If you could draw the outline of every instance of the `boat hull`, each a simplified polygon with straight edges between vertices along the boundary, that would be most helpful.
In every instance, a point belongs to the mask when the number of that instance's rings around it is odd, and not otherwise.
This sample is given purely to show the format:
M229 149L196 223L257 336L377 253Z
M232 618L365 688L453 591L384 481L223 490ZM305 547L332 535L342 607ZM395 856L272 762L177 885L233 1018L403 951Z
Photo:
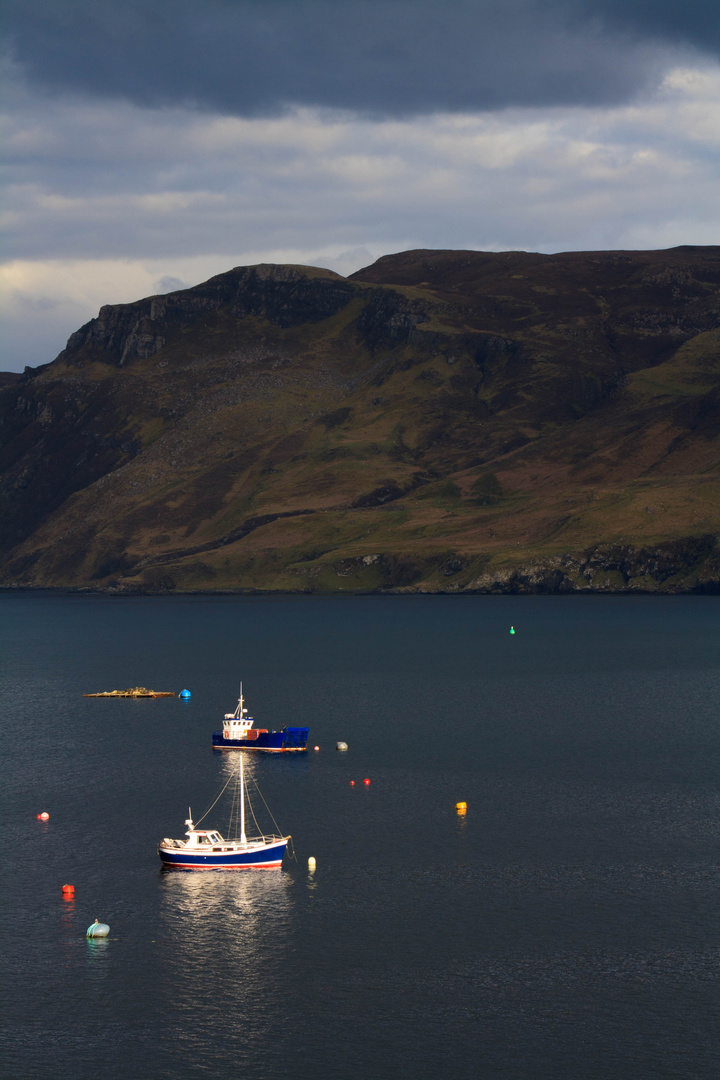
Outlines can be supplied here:
M234 869L271 869L280 868L289 838L284 838L275 844L228 852L191 853L182 849L170 849L160 845L157 852L164 866L182 869L211 870Z
M307 752L307 741L309 733L309 728L285 728L274 731L258 729L251 729L250 737L243 739L233 739L225 738L223 730L214 730L212 737L212 748L221 751L238 749L264 752L281 753L291 752L298 753Z

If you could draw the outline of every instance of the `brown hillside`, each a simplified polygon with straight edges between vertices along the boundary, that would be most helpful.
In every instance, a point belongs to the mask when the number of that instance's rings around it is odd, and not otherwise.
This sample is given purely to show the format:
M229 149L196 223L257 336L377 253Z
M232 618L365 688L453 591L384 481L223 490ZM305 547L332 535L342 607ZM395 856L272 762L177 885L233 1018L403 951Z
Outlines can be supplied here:
M519 252L412 251L384 258L346 280L329 271L293 266L239 267L190 290L102 309L99 316L73 335L55 362L0 383L0 584L136 590L414 590L549 591L598 590L717 591L720 587L720 248L681 248L666 251L570 253L549 256Z

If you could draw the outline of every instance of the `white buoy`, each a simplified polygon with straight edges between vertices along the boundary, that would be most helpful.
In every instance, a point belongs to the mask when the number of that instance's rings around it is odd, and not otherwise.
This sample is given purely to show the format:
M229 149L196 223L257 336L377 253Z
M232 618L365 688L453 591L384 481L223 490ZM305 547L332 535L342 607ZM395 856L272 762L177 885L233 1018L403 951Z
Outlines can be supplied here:
M348 751L348 744L343 741L338 741L336 744L336 750L341 751Z
M308 860L308 869L312 871L314 871L316 867L316 859L313 857L309 857Z
M109 934L109 925L104 923L100 923L98 919L95 919L95 922L88 927L86 935L89 938L106 938Z

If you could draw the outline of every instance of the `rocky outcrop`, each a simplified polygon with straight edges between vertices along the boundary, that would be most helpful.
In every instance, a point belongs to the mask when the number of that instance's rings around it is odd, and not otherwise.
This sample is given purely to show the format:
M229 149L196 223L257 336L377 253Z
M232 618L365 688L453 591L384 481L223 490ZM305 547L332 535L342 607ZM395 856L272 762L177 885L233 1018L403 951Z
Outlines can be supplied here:
M154 296L135 303L102 307L98 316L72 335L57 361L75 365L96 361L120 367L154 355L163 349L170 334L180 332L221 311L236 319L253 317L283 328L318 322L335 314L348 304L354 293L354 288L338 275L325 271L314 274L303 268L262 264L257 266L238 268L213 278L199 286L163 296Z
M376 290L364 308L357 321L357 327L362 339L373 354L380 349L389 349L409 342L416 327L426 319L427 315L426 305L416 301L411 301L393 290Z
M486 571L469 583L469 590L485 593L511 593L515 594L637 592L685 593L689 592L720 593L720 536L706 535L645 547L622 545L592 548L582 553L567 553L526 565L505 567Z

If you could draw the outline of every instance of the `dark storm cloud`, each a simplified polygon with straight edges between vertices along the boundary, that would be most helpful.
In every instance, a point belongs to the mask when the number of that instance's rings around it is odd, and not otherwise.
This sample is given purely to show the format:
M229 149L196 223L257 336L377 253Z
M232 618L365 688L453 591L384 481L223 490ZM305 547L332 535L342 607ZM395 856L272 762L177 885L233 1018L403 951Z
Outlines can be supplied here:
M276 111L289 104L332 107L385 115L406 115L445 110L495 109L510 105L605 104L624 101L656 79L678 47L716 53L720 48L720 6L716 0L478 0L60 0L9 0L4 23L11 54L32 81L55 90L122 98L148 106L187 104L209 110L248 116Z
M558 6L578 18L592 18L606 21L608 26L631 28L641 35L672 42L683 41L716 54L720 48L720 8L715 0L566 0L558 0Z

